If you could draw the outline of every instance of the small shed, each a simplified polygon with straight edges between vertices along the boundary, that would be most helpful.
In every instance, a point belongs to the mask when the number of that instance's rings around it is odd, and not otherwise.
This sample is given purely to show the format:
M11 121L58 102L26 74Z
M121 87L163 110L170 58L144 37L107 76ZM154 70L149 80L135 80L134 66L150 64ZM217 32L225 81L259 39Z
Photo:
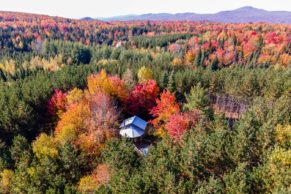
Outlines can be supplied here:
M147 127L147 122L137 116L133 116L133 117L127 119L122 122L120 126L120 135L124 137L133 138L142 137L140 136L144 135L146 127Z

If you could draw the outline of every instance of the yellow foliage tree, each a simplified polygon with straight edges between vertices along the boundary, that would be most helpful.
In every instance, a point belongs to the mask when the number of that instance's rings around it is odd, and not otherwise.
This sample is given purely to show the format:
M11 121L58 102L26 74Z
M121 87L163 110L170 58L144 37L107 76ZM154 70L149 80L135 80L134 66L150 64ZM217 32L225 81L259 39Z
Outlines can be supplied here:
M42 68L46 70L52 71L56 71L60 69L60 68L64 66L64 64L62 62L63 58L62 55L58 55L53 58L51 58L48 60L44 59L44 58L42 59L38 56L35 57L31 59L29 64L25 64L24 62L23 67L26 69L31 69L33 70L37 68Z
M283 125L277 125L275 129L276 138L277 142L281 145L286 145L290 144L291 146L291 125L287 124L289 125L281 126Z
M275 168L276 167L284 167L291 166L291 150L286 150L282 148L275 148L270 156L269 161L270 166Z
M110 60L106 59L102 59L97 62L97 66L103 65L101 66L113 65L117 65L119 63L118 60L108 59Z
M172 62L172 64L176 66L177 65L181 65L182 64L182 60L179 58L174 58Z
M81 89L76 88L72 89L72 90L68 92L67 97L66 95L68 105L74 104L78 102L82 99L83 95L83 91Z
M290 188L290 180L288 183L288 176L290 179L291 173L290 169L291 167L291 149L287 150L282 148L276 147L272 152L269 157L269 159L267 165L266 173L265 175L267 180L270 179L267 183L266 187L268 191L267 193L274 193L276 189L279 186L283 190L282 185L286 189Z
M97 191L98 187L97 180L95 179L91 176L86 176L82 178L81 178L79 183L78 190L82 193L94 193L94 191Z
M101 70L101 71L99 74L93 75L88 76L88 89L90 93L90 94L94 94L98 92L103 92L111 96L115 96L121 99L121 100L125 100L128 96L128 92L125 83L117 77L115 76L108 76L105 70Z
M106 72L105 70L101 70L101 72L100 73L96 75L92 75L88 76L88 89L91 94L93 94L100 91L101 90L106 93L108 94L112 93L113 89L112 85L111 85Z
M3 64L0 64L0 68L3 72L8 73L11 75L14 75L16 70L16 63L15 61L11 59L11 60L8 61L7 59Z
M69 125L64 126L61 131L57 134L56 135L56 139L62 144L64 144L68 142L74 142L72 141L76 140L77 136L77 132L75 126L76 125L71 124L67 124Z
M14 173L13 171L8 169L4 169L1 173L0 191L0 192L5 194L6 193L10 193L11 186L12 180Z
M54 158L58 156L57 142L55 140L53 136L50 136L44 133L41 133L38 138L33 142L32 147L34 153L39 160L42 161L43 158L47 157Z
M138 72L138 77L139 83L141 83L145 82L149 80L152 80L153 78L153 73L150 69L145 67L146 66L144 66L140 68Z

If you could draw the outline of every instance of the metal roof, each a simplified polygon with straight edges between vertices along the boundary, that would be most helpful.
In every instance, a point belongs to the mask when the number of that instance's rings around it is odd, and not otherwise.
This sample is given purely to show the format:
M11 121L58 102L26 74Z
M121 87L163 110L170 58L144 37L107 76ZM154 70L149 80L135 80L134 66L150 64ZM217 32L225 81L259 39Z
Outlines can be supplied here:
M120 130L120 135L125 136L123 137L134 138L139 137L143 135L145 131L135 126L129 126L127 127L126 127Z
M137 116L134 116L125 120L121 123L120 128L123 128L130 125L134 125L139 128L143 130L145 130L146 126L147 126L147 122Z
M120 131L120 135L124 136L125 137L134 138L142 136L145 132L146 126L147 126L147 122L140 118L136 116L129 118L123 121L120 126L121 130Z

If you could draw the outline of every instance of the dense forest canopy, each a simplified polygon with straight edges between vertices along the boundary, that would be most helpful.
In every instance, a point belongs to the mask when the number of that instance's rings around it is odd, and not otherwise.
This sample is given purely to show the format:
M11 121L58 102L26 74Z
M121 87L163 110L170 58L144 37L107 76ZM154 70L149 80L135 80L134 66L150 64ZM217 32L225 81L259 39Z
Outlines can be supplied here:
M8 12L0 12L0 193L289 193L291 173L291 123L291 25L258 23L239 24L146 21L120 22L85 21L39 15ZM149 122L144 137L135 140L121 137L118 132L121 121L135 115ZM149 150L145 156L138 149L138 142L147 143Z

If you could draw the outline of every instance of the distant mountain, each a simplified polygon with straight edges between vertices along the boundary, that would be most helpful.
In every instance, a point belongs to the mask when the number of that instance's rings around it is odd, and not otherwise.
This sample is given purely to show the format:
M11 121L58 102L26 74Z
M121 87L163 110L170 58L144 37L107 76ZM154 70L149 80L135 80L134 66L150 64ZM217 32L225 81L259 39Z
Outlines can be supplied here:
M88 21L92 21L96 19L89 17L85 17L80 20Z
M104 21L122 21L145 20L150 20L157 21L155 20L166 21L180 21L184 20L191 21L209 21L213 22L236 23L260 22L275 23L282 23L291 24L291 12L285 11L267 11L262 9L258 9L253 7L248 6L237 9L229 11L224 11L213 14L207 14L185 13L170 14L168 13L152 14L134 15L120 16L108 18L97 18Z

